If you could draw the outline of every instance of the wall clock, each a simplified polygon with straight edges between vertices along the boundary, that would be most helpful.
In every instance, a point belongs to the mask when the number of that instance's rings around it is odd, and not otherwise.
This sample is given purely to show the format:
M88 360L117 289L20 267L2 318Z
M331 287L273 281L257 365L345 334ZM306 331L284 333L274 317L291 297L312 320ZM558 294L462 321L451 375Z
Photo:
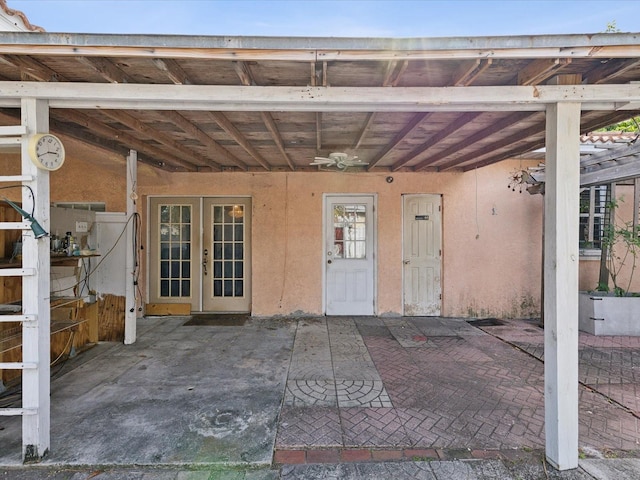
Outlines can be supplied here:
M48 133L36 134L29 139L28 152L31 159L38 168L50 171L58 170L63 165L65 158L65 151L64 146L59 138L52 134Z

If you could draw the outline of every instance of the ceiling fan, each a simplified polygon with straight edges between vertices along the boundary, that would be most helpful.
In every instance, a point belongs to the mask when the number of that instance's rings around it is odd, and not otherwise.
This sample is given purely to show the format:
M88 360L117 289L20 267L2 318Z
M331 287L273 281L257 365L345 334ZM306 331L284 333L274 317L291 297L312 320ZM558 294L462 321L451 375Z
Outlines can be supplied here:
M365 166L369 164L358 159L358 156L340 152L329 153L328 157L316 156L314 160L310 165L314 165L319 167L319 169L330 169L334 168L340 171L344 171L348 168L353 167Z

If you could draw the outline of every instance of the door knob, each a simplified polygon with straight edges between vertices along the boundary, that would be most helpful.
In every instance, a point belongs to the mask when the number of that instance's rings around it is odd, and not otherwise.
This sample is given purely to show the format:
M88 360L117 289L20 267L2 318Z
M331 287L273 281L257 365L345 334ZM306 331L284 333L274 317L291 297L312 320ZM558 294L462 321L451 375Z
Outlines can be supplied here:
M410 263L410 260L404 260L403 262L405 265Z
M330 259L326 262L329 264L333 263L332 262L332 260Z

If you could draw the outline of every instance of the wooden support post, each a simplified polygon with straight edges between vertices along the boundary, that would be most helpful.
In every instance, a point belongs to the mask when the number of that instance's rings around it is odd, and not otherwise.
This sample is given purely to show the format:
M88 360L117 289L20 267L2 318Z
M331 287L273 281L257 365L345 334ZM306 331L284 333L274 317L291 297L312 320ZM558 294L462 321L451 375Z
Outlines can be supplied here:
M23 433L22 446L23 461L28 462L39 461L46 455L50 447L50 256L49 237L36 239L31 231L24 231L22 238L22 266L26 269L34 269L36 274L23 277L22 302L23 314L36 315L37 323L23 325L23 363L37 363L37 368L22 370L22 386L23 394L22 405L24 409L34 409L36 413L22 416ZM46 133L49 129L49 110L47 101L30 98L23 98L21 104L22 125L26 126L28 135L23 138L21 149L22 176L30 176L34 179L23 183L32 189L23 188L22 197L22 208L32 214L46 231L50 231L50 199L49 172L38 169L30 159L28 151L28 136L37 133Z
M547 106L546 137L545 234L544 292L545 418L546 456L548 461L561 471L578 467L578 275L579 253L578 239L579 221L579 147L580 103L564 102Z
M125 327L124 344L131 344L136 342L136 327L137 307L135 293L136 285L134 285L136 270L136 252L134 252L134 233L137 227L137 219L133 217L136 213L137 195L136 191L137 185L137 152L132 149L127 157L127 215L126 254L125 265L126 263L125 304Z

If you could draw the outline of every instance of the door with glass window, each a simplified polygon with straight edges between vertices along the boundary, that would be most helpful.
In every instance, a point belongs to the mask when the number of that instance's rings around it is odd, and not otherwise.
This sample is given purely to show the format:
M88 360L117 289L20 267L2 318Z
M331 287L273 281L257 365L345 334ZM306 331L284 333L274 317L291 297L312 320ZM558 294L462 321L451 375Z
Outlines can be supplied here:
M327 196L325 200L326 224L325 241L325 310L327 315L373 315L375 311L375 216L373 196Z
M190 303L192 311L227 312L250 312L251 306L250 269L250 198L222 198L166 197L151 199L149 211L150 237L149 268L149 299L151 303Z
M251 204L249 198L205 198L203 204L203 240L202 263L203 268L202 283L203 310L215 312L251 312L250 257L250 224Z

